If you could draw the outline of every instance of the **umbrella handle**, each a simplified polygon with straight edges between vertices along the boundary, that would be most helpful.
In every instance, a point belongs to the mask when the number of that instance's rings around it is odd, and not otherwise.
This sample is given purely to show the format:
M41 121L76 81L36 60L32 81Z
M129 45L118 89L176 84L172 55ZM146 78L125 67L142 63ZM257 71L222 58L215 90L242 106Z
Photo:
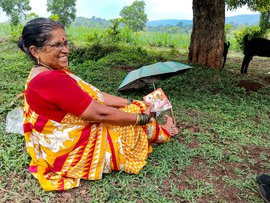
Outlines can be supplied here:
M172 115L174 125L176 125L176 123L173 110L172 108L170 109L171 113L171 117Z

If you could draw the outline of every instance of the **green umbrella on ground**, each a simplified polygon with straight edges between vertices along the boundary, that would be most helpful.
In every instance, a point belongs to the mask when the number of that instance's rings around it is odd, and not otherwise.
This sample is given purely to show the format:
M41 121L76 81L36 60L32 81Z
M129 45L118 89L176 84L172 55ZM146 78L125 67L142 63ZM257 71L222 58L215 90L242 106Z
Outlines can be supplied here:
M165 79L180 73L184 73L188 69L192 68L191 66L183 64L182 63L169 61L170 62L160 62L150 65L144 66L136 70L129 72L120 85L118 89L119 92L123 91L135 89L139 89L145 87L148 83L152 83L153 85L156 81Z

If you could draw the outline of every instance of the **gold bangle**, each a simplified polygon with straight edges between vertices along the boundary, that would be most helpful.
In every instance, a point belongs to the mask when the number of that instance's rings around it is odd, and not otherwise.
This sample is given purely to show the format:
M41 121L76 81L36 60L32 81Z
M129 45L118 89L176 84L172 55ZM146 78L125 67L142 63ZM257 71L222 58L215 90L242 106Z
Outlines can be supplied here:
M136 115L136 120L134 126L138 124L139 120L139 114Z

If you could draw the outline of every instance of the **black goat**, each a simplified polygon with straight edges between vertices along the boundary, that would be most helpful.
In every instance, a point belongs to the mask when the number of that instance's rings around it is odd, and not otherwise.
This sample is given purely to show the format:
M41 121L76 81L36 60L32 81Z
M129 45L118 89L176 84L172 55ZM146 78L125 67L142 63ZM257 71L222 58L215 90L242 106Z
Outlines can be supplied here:
M229 48L231 44L229 40L228 42L224 42L223 58L223 63L222 70L224 68L226 61Z
M246 74L247 72L248 66L254 55L255 56L270 57L270 40L269 40L262 38L254 38L250 40L248 40L248 36L250 35L245 35L244 40L244 58L242 63L241 72L242 74Z

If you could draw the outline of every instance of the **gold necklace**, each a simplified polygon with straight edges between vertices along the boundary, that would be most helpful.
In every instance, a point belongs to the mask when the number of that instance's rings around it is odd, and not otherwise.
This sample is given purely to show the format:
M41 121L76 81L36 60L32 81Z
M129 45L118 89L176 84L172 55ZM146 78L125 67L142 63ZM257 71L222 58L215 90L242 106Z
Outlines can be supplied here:
M40 65L48 69L49 70L55 70L45 64L41 62L40 62L36 65Z

